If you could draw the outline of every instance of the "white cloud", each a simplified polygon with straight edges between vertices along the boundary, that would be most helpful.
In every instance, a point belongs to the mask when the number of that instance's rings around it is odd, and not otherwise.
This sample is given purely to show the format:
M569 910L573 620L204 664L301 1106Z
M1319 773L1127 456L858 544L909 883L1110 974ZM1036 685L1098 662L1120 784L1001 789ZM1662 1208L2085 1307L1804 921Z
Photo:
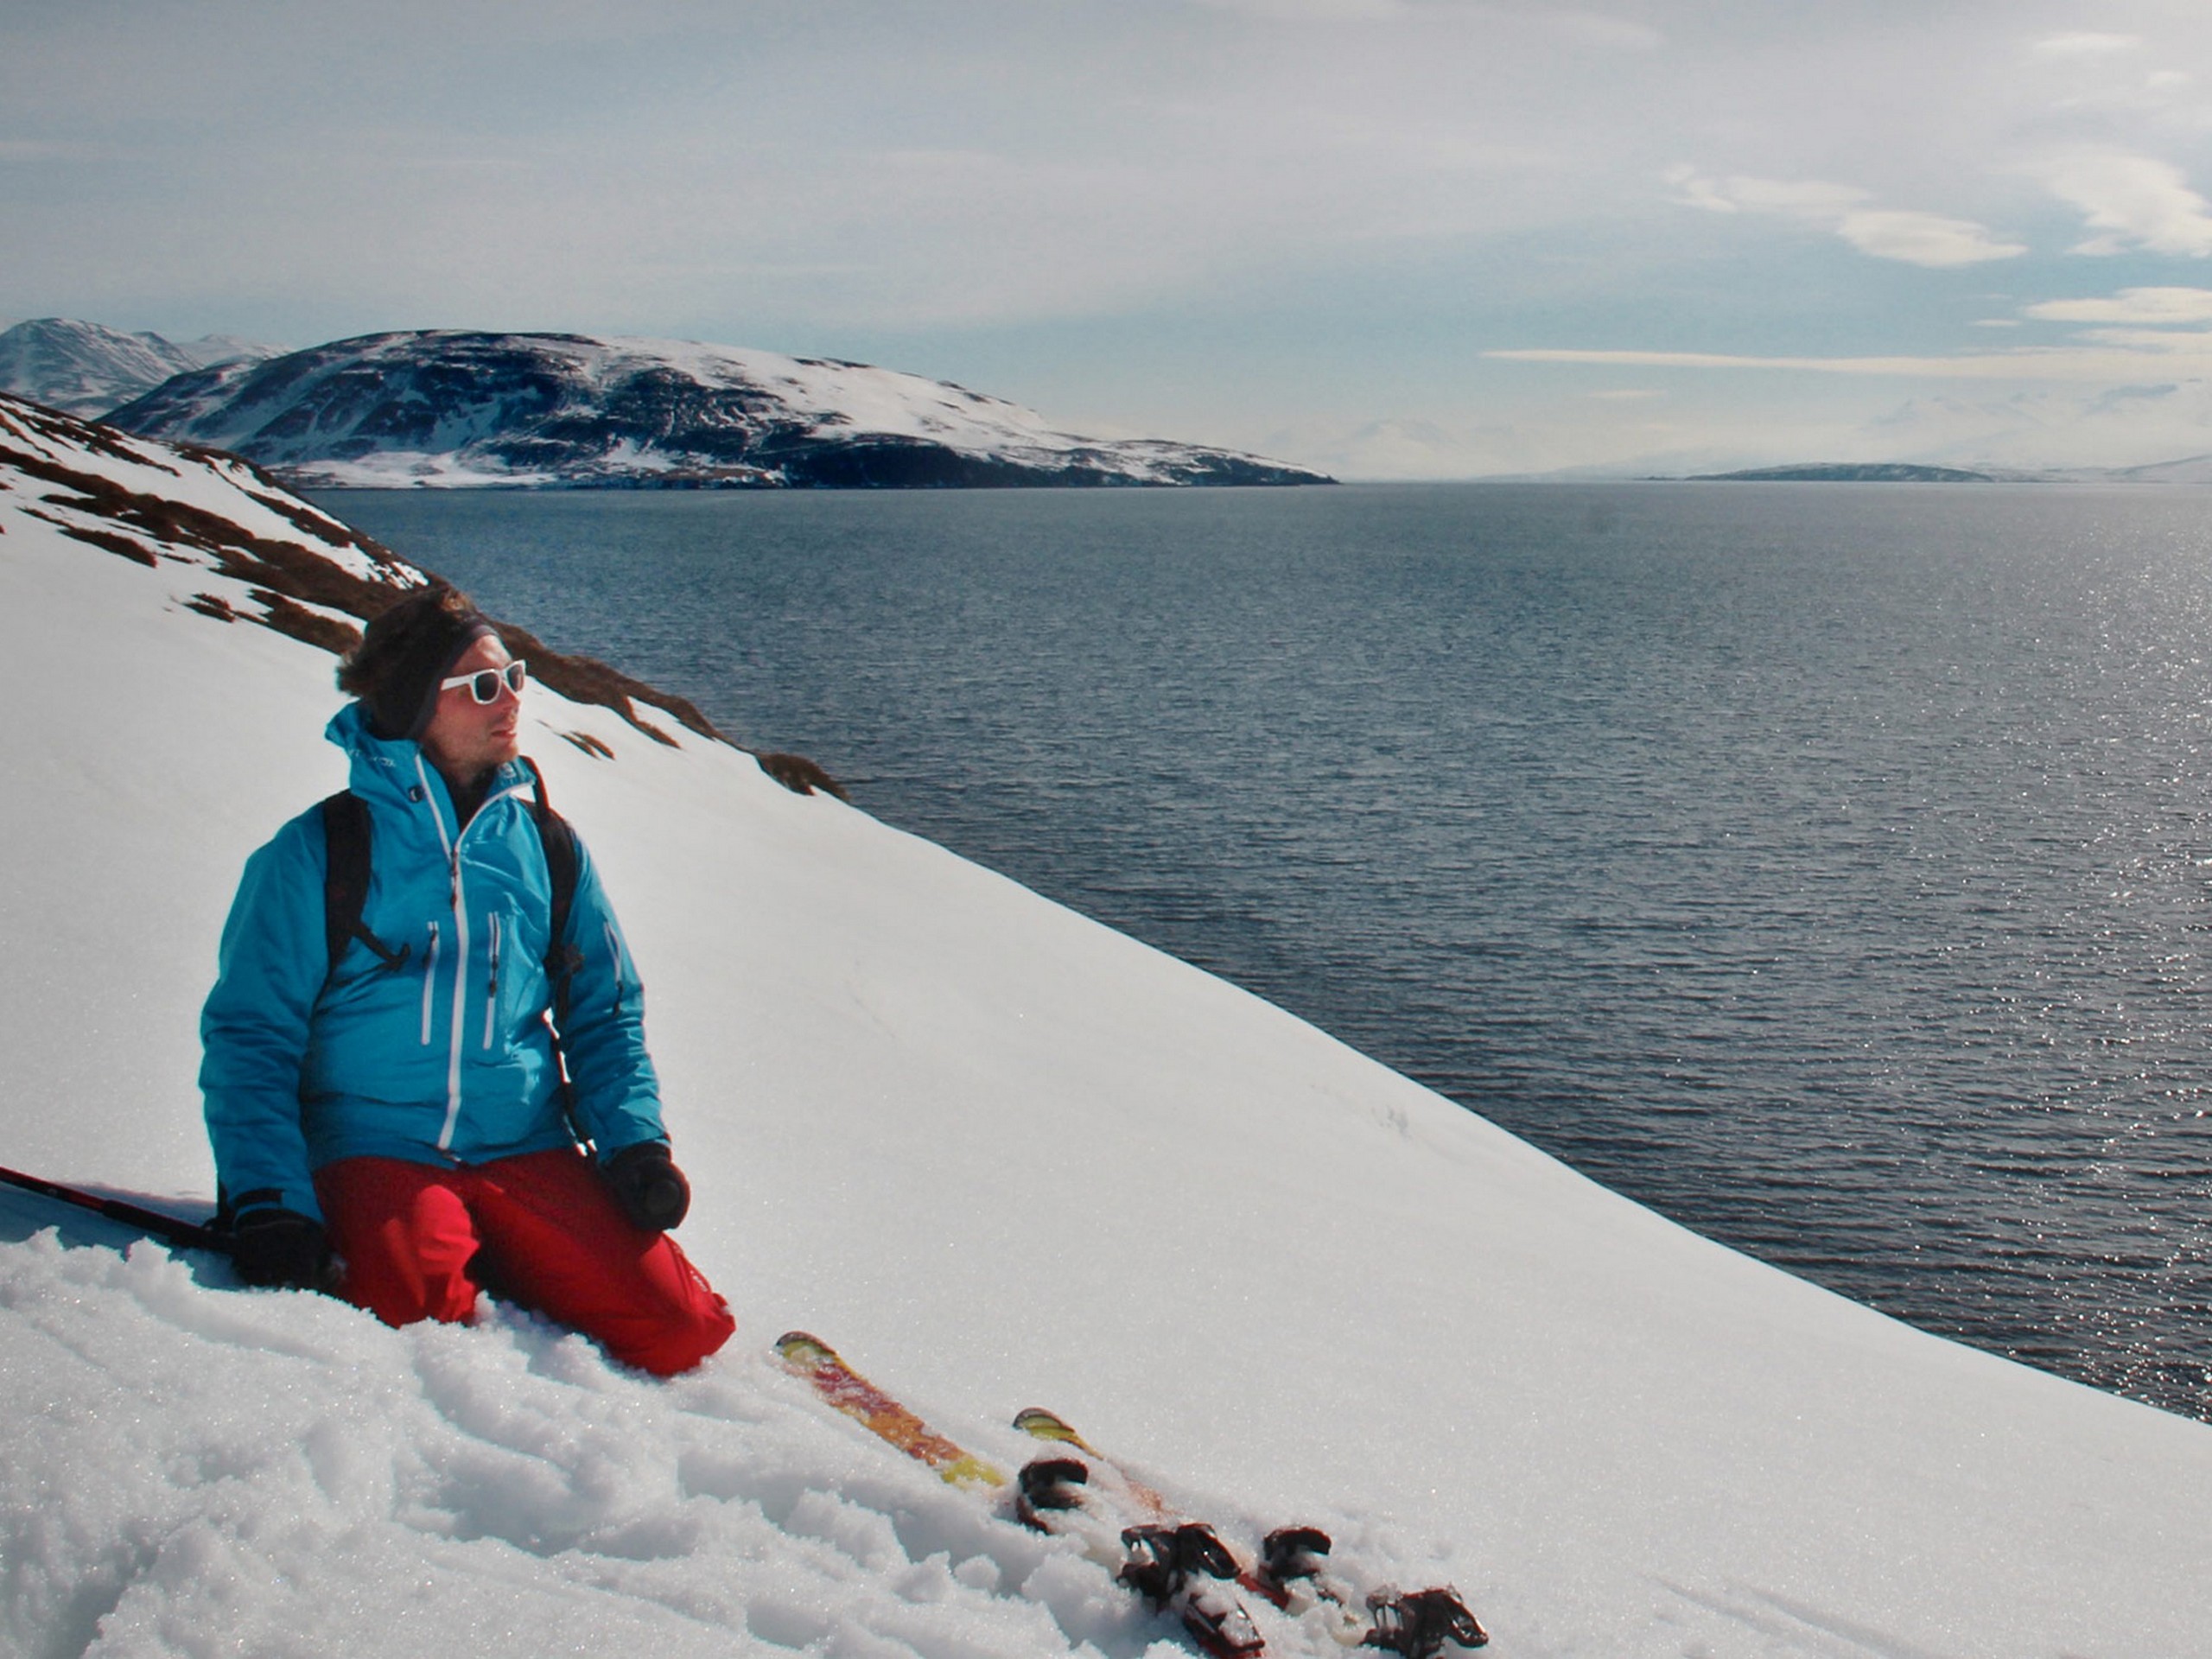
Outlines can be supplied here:
M2092 336L2094 344L1933 355L1809 357L1593 349L1516 348L1486 351L1484 357L1499 360L1650 370L1691 369L1783 372L1841 376L1967 380L2116 383L2149 373L2189 372L2212 378L2212 333L2169 334L2116 331Z
M1915 211L1867 209L1847 213L1836 227L1841 237L1865 253L1930 268L1950 268L2017 257L2029 251L2024 245L1995 240L1986 228L1974 222Z
M1596 13L1568 11L1551 15L1548 20L1560 33L1580 43L1612 50L1655 51L1665 42L1661 31L1644 23Z
M2043 302L2023 308L2023 315L2041 321L2158 326L2212 321L2212 289L2190 287L2139 287L2125 289L2107 298Z
M1264 22L1358 22L1401 17L1409 10L1404 0L1200 0L1201 4L1254 17Z
M2034 41L2030 49L2038 56L2063 58L2094 58L2108 57L2134 51L2143 44L2140 36L2082 31L2059 34Z
M2212 349L2212 331L2133 328L2110 328L2088 331L2083 338L2098 343L2141 352L2201 355Z
M1977 222L1917 211L1869 207L1872 193L1858 187L1815 180L1781 181L1740 175L1715 180L1688 166L1676 166L1663 176L1681 193L1674 199L1681 204L1719 213L1769 212L1834 232L1866 254L1931 268L1951 268L2018 257L2028 251L2024 245L1999 240Z
M1784 213L1816 223L1828 223L1871 198L1872 193L1859 188L1812 180L1777 181L1738 175L1722 182L1722 193L1742 207Z
M1680 194L1672 199L1678 204L1723 213L1733 213L1739 211L1739 205L1719 181L1700 175L1691 166L1679 165L1669 169L1663 176Z
M2109 256L2138 250L2202 257L2212 252L2212 205L2191 188L2179 168L2155 157L2113 152L2071 156L2051 168L2049 184L2058 196L2083 213L2090 227L2101 233L2071 250L2083 255Z

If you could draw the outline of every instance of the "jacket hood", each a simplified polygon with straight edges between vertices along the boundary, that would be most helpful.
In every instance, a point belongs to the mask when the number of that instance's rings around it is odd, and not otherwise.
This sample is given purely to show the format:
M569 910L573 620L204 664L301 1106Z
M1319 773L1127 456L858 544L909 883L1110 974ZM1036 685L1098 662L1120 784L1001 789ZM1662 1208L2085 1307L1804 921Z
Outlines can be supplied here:
M351 763L348 787L365 800L404 806L423 802L426 785L442 804L448 821L453 814L449 790L417 740L388 739L374 734L365 705L356 699L346 703L328 721L324 735L347 755ZM486 801L517 787L529 787L534 776L530 762L520 758L504 763L494 775Z

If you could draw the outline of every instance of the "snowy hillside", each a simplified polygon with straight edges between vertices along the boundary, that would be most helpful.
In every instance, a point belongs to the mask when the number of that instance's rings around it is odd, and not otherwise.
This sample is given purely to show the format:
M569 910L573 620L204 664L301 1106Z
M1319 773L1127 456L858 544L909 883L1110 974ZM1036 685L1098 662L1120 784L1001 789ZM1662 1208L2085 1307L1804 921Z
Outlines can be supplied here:
M226 361L255 360L277 355L277 348L224 336L209 336L187 342L173 342L152 333L125 333L94 323L47 317L22 322L0 332L0 391L85 416L96 417L138 397L175 376Z
M944 383L874 367L687 342L620 338L430 331L375 335L326 345L256 365L228 365L177 379L113 414L114 423L135 432L232 449L300 482L321 486L523 485L923 487L1008 485L1326 483L1320 475L1236 453L1164 442L1089 439L1054 429L1033 410Z
M1458 1584L1507 1656L2135 1658L2201 1652L2211 1615L2212 1430L1923 1335L1680 1230L1277 1010L830 798L782 789L741 751L622 696L595 705L532 687L527 743L599 860L644 972L676 1147L697 1190L683 1240L740 1313L739 1337L697 1373L664 1385L612 1369L584 1342L497 1307L474 1327L390 1330L333 1300L235 1289L219 1262L180 1259L29 1198L0 1200L0 1648L9 1655L493 1655L1172 1656L1179 1637L1065 1543L1034 1535L826 1411L766 1354L785 1328L812 1328L982 1456L1017 1462L1016 1408L1049 1404L1235 1532L1317 1521L1372 1578ZM4 766L0 1161L192 1213L212 1192L194 1086L197 1008L241 861L281 820L340 783L328 652L305 638L410 572L239 467L0 405L0 766ZM1270 1622L1271 1652L1343 1656L1325 1636Z

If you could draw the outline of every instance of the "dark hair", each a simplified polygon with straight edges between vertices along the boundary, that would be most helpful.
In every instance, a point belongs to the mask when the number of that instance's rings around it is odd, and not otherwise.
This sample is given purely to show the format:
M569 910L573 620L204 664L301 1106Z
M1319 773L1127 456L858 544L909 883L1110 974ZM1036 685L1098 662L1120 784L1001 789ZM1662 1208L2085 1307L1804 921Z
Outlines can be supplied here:
M388 739L419 738L435 710L440 681L475 640L497 631L464 593L441 579L436 579L390 606L367 622L359 646L340 661L336 676L339 690L361 699L376 734Z

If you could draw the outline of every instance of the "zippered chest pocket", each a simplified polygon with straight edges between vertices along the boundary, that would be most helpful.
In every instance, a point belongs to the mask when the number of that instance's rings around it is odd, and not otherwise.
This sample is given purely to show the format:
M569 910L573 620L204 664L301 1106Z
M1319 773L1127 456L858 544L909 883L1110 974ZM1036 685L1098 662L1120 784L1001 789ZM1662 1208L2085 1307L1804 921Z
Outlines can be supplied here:
M432 1043L435 1026L435 996L443 940L440 923L434 919L428 924L421 997L420 1043L425 1046Z
M471 921L480 944L473 955L484 976L471 1011L470 1044L479 1053L490 1054L512 1042L525 1021L536 1020L545 997L542 948L543 926L533 926L518 906L504 903Z
M487 942L487 969L484 997L483 1023L480 1046L488 1052L493 1046L498 1027L502 974L503 926L501 915L495 911L486 919Z

